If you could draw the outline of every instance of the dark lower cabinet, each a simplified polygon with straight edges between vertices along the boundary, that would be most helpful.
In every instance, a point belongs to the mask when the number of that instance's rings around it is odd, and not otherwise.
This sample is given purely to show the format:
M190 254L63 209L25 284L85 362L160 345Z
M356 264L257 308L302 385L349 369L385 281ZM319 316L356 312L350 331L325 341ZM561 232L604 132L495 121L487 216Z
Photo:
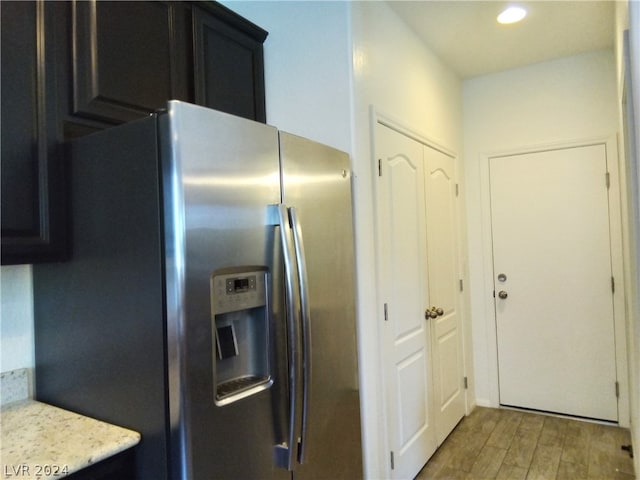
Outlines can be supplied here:
M96 463L65 477L68 480L135 480L135 463L134 448L130 449Z
M1 154L1 259L3 265L65 260L73 251L67 240L66 212L73 195L65 187L64 141L115 125L138 119L165 106L168 100L177 99L206 106L261 122L266 122L264 80L263 45L267 32L216 2L129 1L4 1L0 2L1 32L1 119L2 123Z

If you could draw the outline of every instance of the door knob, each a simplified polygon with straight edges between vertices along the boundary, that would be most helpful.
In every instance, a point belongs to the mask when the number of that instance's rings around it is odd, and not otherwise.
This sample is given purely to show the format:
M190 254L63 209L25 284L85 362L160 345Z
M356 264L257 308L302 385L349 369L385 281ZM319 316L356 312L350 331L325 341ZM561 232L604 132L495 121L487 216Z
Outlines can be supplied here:
M508 297L508 293L505 291L503 290L498 293L498 297L501 299L506 299Z
M444 310L442 308L438 308L434 306L424 311L426 312L425 313L425 319L434 318L436 318L444 314Z

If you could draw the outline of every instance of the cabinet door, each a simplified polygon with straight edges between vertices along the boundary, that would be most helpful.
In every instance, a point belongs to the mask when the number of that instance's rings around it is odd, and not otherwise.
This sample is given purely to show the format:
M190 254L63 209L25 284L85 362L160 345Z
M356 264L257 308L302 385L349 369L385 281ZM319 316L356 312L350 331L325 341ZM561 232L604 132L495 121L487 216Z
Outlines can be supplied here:
M267 32L220 5L212 2L206 10L193 5L194 62L195 103L222 111L262 122L266 122L264 80L264 65L262 44L267 36Z
M55 96L55 75L56 63L54 47L56 41L54 28L55 10L54 2L0 2L1 32L1 157L2 161L1 194L2 264L12 264L61 259L65 253L64 193L62 159L59 149Z
M186 76L179 69L180 63L176 60L178 47L184 44L184 9L178 4L170 2L142 2L100 1L75 1L72 6L73 76L73 115L120 123L143 117L160 108L165 108L168 99L186 99Z

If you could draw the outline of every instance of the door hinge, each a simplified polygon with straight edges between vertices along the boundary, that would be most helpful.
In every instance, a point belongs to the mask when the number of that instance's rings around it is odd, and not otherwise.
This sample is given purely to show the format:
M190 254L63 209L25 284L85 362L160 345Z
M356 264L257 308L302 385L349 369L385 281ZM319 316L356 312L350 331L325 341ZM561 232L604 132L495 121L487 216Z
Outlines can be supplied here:
M378 159L378 176L382 177L382 164L381 159Z
M606 172L605 176L606 188L609 189L610 187L610 173L608 172Z
M620 396L620 390L619 383L617 380L615 383L615 390L616 398L619 398Z
M391 469L394 470L395 466L394 457L394 453L392 450L390 453L390 457Z
M460 279L459 282L459 288L460 292L463 292L464 290L464 286L463 279Z
M459 184L456 183L455 186L455 194L457 198L459 195Z
M468 389L468 377L465 376L463 380L464 382L464 389Z
M612 293L615 293L615 279L612 275L611 280L611 287Z
M386 303L384 303L384 320L387 321L388 321L388 304Z

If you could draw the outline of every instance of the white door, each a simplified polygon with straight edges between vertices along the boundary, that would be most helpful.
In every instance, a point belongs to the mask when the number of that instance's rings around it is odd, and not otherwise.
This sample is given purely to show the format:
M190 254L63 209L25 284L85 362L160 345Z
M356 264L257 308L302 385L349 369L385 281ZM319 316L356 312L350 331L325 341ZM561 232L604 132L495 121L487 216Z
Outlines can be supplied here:
M382 355L388 435L390 452L389 460L392 478L414 478L437 447L434 423L433 397L430 364L430 333L424 315L426 307L426 281L424 187L423 152L421 144L380 124L376 124L375 138L379 172L376 182L376 217L379 296L383 301L384 318L381 329Z
M428 278L430 307L440 312L438 316L430 320L433 351L432 355L435 401L435 421L438 446L442 443L464 415L465 411L461 322L459 302L460 298L460 277L458 255L457 194L454 157L424 145L423 150L425 165L425 197L426 201Z
M500 404L606 420L617 420L616 376L611 255L609 228L608 194L606 182L607 162L605 144L490 158L490 180Z

